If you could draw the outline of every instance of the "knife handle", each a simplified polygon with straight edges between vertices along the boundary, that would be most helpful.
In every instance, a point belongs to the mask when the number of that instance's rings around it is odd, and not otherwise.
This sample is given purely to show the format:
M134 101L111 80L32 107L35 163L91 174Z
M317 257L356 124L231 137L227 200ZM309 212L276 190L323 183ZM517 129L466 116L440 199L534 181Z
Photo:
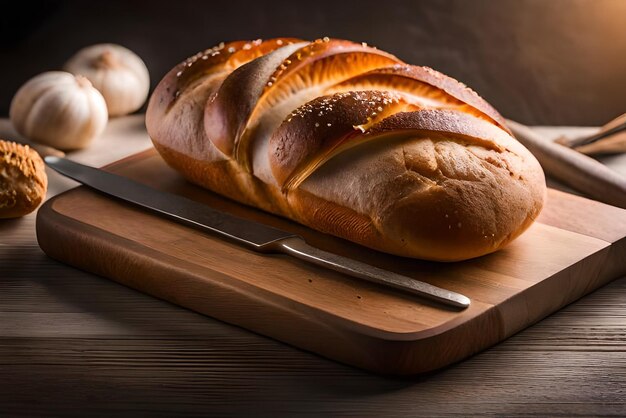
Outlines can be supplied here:
M342 256L324 251L309 245L302 239L297 237L280 240L276 242L275 250L305 261L371 282L420 296L452 307L464 309L470 305L470 299L461 294L434 286L424 282L389 271L385 270Z

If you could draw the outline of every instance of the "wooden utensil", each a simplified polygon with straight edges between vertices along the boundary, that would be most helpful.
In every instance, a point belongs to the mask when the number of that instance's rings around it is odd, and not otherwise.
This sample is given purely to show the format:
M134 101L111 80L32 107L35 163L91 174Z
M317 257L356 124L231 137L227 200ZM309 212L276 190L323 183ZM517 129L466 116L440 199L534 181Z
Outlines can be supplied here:
M563 136L558 139L554 142L576 149L576 151L589 155L613 154L626 152L626 113L604 125L596 134L590 136L574 138L570 138Z
M613 135L605 137L600 140L587 144L573 148L577 151L587 155L594 155L617 154L626 152L626 131L622 131Z

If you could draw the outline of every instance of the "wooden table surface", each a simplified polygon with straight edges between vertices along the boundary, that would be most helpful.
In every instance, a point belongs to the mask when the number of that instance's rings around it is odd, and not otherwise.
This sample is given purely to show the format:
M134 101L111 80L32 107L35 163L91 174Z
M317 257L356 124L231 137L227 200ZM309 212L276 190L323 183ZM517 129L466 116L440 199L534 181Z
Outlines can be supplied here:
M382 377L351 368L153 298L100 277L60 264L46 257L37 245L34 214L20 219L0 221L0 416L100 415L133 416L238 415L278 416L299 414L317 416L321 414L365 416L468 415L487 414L513 416L533 414L571 416L587 415L626 416L626 277L617 280L498 345L463 362L427 376L408 378ZM89 149L70 155L77 160L98 166L151 146L143 127L142 114L112 121L106 131ZM49 171L50 196L76 184ZM551 138L563 132L586 133L590 128L539 128ZM626 175L626 155L607 160L609 165ZM15 137L7 120L0 120L0 137Z

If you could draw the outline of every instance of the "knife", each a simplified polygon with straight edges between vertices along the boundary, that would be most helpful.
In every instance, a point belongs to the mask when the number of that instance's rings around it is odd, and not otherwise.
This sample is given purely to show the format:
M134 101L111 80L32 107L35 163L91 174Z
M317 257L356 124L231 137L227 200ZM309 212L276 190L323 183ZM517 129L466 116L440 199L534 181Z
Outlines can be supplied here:
M45 161L51 168L63 175L108 195L136 205L187 226L218 235L254 251L264 253L284 253L304 261L371 282L420 296L452 307L466 309L470 304L470 299L461 294L434 286L418 280L382 269L310 246L298 235L253 221L241 218L216 210L205 205L177 195L157 190L124 177L77 163L65 158L54 156L46 156Z

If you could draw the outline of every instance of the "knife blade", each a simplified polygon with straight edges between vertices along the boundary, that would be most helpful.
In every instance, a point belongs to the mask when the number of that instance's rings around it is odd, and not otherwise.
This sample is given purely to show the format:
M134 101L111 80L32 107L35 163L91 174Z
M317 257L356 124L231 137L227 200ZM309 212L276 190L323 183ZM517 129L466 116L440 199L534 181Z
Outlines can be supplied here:
M406 292L453 307L464 309L470 305L470 299L461 294L431 285L427 283L342 256L325 251L309 245L298 235L260 223L226 213L178 195L157 190L145 185L115 174L74 162L66 158L48 155L45 159L46 164L61 174L100 192L133 204L185 225L226 238L256 252L270 252L286 254L307 262L374 283Z

